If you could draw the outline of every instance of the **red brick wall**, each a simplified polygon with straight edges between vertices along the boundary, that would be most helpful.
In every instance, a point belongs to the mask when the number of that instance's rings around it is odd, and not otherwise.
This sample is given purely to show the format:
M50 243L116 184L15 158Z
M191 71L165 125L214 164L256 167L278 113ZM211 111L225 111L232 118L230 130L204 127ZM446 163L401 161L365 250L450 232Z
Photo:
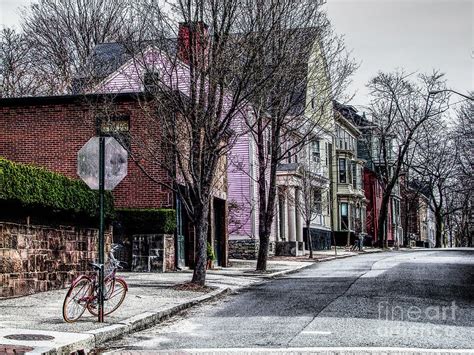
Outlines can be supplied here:
M365 196L368 201L366 209L367 218L366 219L366 227L367 233L373 237L373 241L377 243L377 235L379 227L378 222L382 200L382 188L374 173L370 169L364 168L364 186ZM387 241L393 241L394 238L391 217L391 205L389 204L387 220Z
M55 99L34 99L0 100L0 156L18 162L35 164L66 175L73 178L78 178L76 174L76 155L78 151L90 138L96 134L96 115L90 107L71 97L60 97ZM149 207L171 207L173 202L171 192L149 177L129 158L128 174L114 191L115 203L116 207L144 208ZM155 159L161 159L158 144L154 138L159 136L158 127L147 120L135 100L131 98L127 100L121 100L115 107L117 114L124 114L130 116L130 132L132 136L131 150L133 155L139 160L148 174L158 181L169 181L167 172L156 163L157 160L151 161L143 148L145 145L157 152Z

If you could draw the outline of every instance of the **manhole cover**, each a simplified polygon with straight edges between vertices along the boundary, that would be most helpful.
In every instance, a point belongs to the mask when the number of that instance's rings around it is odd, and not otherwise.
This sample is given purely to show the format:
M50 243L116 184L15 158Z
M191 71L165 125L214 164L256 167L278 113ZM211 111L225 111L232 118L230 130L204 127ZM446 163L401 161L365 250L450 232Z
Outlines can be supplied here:
M53 336L41 334L10 334L12 335L8 335L4 336L4 338L12 340L29 341L43 341L56 339Z
M30 352L34 350L35 349L31 347L14 345L0 344L0 354L24 354L28 352Z

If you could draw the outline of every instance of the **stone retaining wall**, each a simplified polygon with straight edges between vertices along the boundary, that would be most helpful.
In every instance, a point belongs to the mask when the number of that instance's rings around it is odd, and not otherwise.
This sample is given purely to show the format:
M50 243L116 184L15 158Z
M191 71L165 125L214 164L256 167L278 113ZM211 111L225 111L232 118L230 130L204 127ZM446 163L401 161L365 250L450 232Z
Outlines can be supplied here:
M68 285L77 274L91 271L88 263L97 259L98 229L82 228L65 226L53 227L0 222L0 297L9 297L25 295L43 291L62 288ZM112 227L106 230L107 245L112 239Z
M175 252L174 239L173 235L159 234L144 234L140 235L133 235L132 240L132 260L131 271L138 272L162 272L174 270Z
M255 239L243 239L241 240L229 240L229 258L253 260L257 259L258 255L259 245L259 241Z

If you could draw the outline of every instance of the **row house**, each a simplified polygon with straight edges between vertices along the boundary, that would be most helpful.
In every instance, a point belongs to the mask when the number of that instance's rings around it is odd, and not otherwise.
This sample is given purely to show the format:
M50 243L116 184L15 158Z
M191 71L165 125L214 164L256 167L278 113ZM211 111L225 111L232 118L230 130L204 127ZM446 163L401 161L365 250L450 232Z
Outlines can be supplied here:
M289 150L277 168L277 196L271 233L269 251L270 255L303 255L309 247L307 235L311 232L313 249L325 249L330 247L331 239L331 209L329 187L329 179L332 149L332 136L330 124L325 122L332 120L332 108L329 104L321 124L314 124L313 132L304 137L304 144L294 151ZM229 184L229 255L235 258L256 259L259 247L258 222L258 163L255 139L251 133L245 132L239 136L229 156L228 180ZM313 85L312 78L326 78L325 73L315 75L312 65L315 56L319 55L319 43L316 36L309 31L303 31L301 36L302 44L307 49L305 53L306 57L301 59L302 74L307 83L295 96L297 100L291 110L290 115L302 115L309 121L314 114L311 110L316 110L315 97L311 91ZM305 225L305 214L302 207L309 192L317 207L311 215L309 230ZM302 138L296 133L290 136L285 135L281 149L286 151L291 142ZM313 187L310 192L304 187L307 176L311 176ZM236 131L242 133L239 127Z
M332 180L333 222L332 226L335 233L336 243L339 245L345 245L352 244L355 238L366 234L366 212L367 200L364 193L363 176L363 172L365 161L358 157L358 142L362 134L356 125L354 117L357 116L357 111L351 106L341 104L335 101L334 105L335 123L334 146L332 168Z
M389 246L400 246L403 242L403 230L401 222L401 204L400 183L398 180L392 191L388 207L388 212L385 226L379 226L379 218L382 201L383 188L380 175L379 174L382 169L390 168L385 166L385 161L380 157L379 137L376 127L366 118L365 114L361 115L355 113L355 109L351 108L351 113L347 115L358 128L360 134L357 144L358 154L365 162L362 174L363 178L364 192L367 203L366 208L366 223L367 243L379 246L381 242L377 238L380 229L383 228ZM389 145L387 160L389 164L393 164L393 150L392 143L389 139L388 145Z

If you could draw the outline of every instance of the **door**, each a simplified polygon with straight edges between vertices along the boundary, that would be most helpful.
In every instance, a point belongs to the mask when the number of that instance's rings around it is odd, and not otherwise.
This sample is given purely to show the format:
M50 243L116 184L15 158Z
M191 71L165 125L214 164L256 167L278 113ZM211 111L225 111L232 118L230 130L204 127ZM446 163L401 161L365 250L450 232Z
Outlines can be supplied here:
M216 258L216 265L222 266L224 261L223 259L224 257L223 244L225 241L225 201L215 198L213 202L214 208L214 228L215 234L214 247L214 251Z
M177 262L176 264L178 268L183 268L185 265L185 240L183 224L183 214L186 211L183 211L182 204L178 196L176 202L176 216L177 220L176 233L176 252Z

